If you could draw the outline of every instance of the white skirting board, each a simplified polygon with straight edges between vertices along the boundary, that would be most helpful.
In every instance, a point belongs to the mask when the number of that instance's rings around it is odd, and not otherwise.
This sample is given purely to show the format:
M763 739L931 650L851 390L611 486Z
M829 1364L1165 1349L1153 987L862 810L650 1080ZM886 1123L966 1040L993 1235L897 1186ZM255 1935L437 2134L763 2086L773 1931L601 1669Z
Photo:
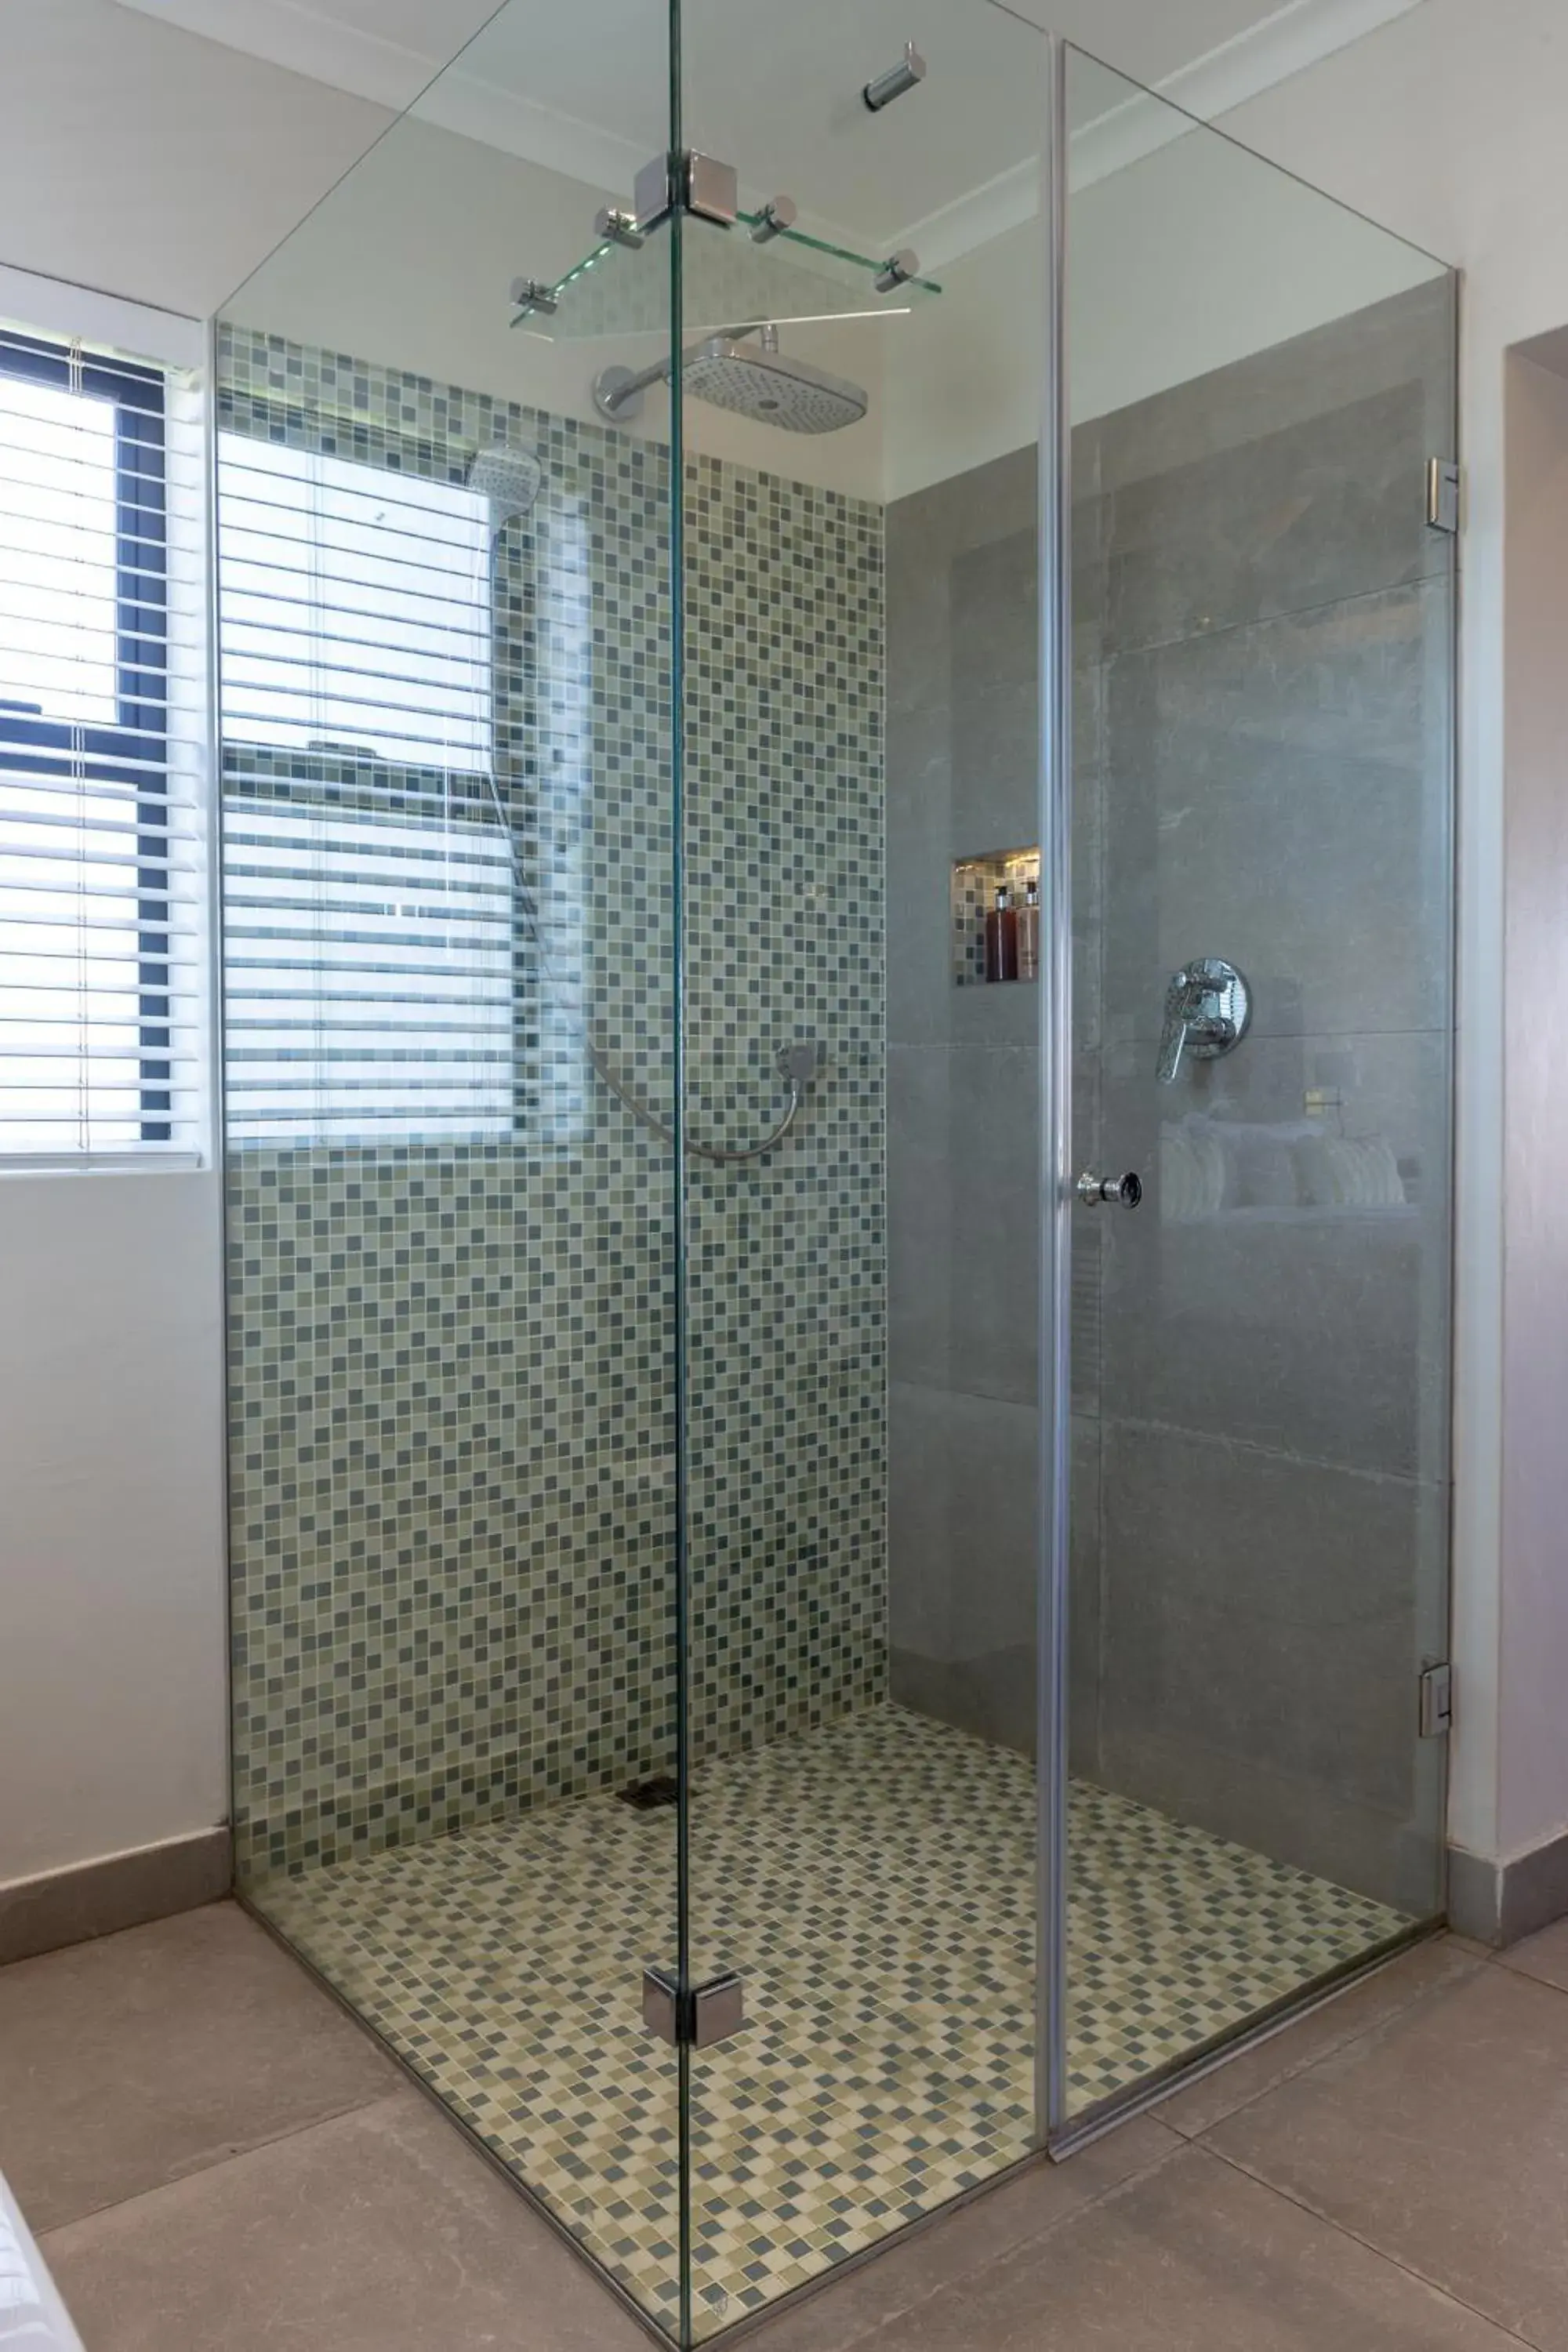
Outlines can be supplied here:
M0 2352L83 2352L81 2341L46 2268L39 2251L4 2179L0 2175Z

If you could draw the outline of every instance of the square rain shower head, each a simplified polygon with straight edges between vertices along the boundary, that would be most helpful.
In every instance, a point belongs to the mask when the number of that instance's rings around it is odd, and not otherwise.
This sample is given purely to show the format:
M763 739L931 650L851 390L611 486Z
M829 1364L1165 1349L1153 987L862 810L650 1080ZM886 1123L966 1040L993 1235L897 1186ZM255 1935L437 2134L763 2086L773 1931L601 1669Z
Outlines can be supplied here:
M792 432L821 433L837 430L866 416L869 398L861 387L763 344L715 336L689 354L682 363L683 386L692 394L716 405Z

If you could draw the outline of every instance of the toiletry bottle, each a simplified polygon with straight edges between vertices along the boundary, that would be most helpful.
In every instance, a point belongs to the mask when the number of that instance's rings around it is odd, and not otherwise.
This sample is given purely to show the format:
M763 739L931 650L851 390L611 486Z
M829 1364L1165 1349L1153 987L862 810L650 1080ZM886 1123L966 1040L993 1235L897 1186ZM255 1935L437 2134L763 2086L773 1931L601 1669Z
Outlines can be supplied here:
M985 918L984 968L986 982L1016 981L1018 974L1017 916L1010 904L1010 889L1005 884L996 888L994 908Z
M1022 981L1037 981L1039 976L1039 889L1037 878L1030 877L1026 883L1026 903L1016 913L1017 950L1017 976Z

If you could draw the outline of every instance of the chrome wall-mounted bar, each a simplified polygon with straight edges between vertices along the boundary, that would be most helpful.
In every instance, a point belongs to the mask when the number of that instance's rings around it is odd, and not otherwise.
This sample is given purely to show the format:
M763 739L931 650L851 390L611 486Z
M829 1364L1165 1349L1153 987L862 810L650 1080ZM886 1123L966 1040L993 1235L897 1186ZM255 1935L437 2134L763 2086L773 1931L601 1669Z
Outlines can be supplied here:
M780 194L770 199L764 204L750 230L752 242L760 245L767 243L795 226L797 216L797 207L788 195Z
M872 281L878 293L889 294L912 280L918 274L920 266L918 256L912 248L901 248L886 261Z
M511 322L514 327L531 315L553 316L558 309L557 297L550 285L525 276L512 281L508 296L517 313Z
M635 214L620 206L606 206L601 208L595 216L594 226L595 236L602 240L614 243L633 249L640 249L646 239Z
M896 99L917 88L926 76L927 63L910 41L906 44L903 58L899 64L878 76L865 85L862 91L863 101L868 111L880 111Z

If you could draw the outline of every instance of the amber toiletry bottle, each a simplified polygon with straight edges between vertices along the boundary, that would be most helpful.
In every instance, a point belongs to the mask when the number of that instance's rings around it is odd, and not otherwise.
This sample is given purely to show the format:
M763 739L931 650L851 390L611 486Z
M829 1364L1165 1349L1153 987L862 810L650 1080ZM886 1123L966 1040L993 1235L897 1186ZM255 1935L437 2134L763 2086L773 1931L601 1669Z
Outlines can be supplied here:
M1004 884L996 888L994 908L986 914L984 942L984 969L986 982L1016 981L1018 976L1018 918L1011 905L1009 888Z
M1022 981L1037 981L1039 976L1039 892L1037 879L1032 877L1026 881L1025 904L1016 913L1017 955L1017 976Z

